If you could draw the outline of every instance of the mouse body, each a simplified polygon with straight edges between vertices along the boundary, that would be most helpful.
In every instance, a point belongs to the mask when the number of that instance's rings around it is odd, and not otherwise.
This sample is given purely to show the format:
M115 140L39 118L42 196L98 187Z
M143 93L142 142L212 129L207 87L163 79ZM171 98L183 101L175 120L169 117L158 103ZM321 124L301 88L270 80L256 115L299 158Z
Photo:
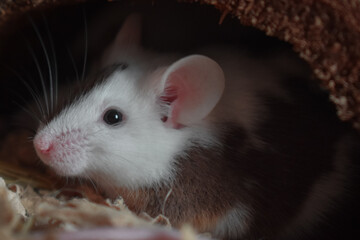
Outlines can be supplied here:
M216 46L198 49L189 55L173 54L162 54L143 49L140 43L142 26L138 15L130 15L124 22L114 41L105 51L96 69L97 75L71 88L70 93L60 97L52 112L43 117L34 139L34 147L40 159L62 176L73 176L91 179L110 197L122 196L129 208L138 214L145 212L154 217L160 214L168 217L173 226L178 227L185 223L191 224L198 232L210 232L215 237L226 239L278 239L305 234L325 216L345 193L349 171L348 164L356 146L352 134L346 134L331 108L319 112L318 102L324 101L322 97L311 98L306 94L313 90L304 84L306 76L302 68L298 69L292 58L284 55L262 59L246 56L237 48Z

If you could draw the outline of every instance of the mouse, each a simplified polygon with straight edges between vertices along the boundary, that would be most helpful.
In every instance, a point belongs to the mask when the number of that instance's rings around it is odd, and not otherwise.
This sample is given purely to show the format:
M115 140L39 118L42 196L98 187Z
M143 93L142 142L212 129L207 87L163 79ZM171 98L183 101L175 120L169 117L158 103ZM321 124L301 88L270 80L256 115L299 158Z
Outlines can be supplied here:
M215 45L192 50L189 54L177 53L159 53L150 49L143 49L141 42L142 24L140 14L131 14L124 21L113 41L104 51L98 62L84 81L69 87L59 96L50 113L41 116L33 142L36 153L43 163L51 168L60 176L90 179L109 197L122 197L129 208L137 214L146 213L154 217L160 214L166 216L175 228L188 223L201 233L210 232L213 237L223 239L297 239L315 231L317 225L336 209L337 203L346 196L346 188L351 175L351 160L358 148L357 136L340 123L332 106L322 107L327 99L308 82L308 73L293 56L279 53L269 57L255 57L235 47Z

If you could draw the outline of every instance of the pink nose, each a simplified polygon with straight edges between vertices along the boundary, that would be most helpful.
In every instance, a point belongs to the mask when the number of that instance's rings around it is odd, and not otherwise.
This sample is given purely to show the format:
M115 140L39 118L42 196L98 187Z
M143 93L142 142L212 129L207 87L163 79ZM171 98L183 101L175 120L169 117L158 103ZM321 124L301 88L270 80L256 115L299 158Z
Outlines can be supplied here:
M35 136L34 142L35 150L36 148L37 152L42 154L45 155L49 154L53 148L53 144L51 140L46 138L45 136L37 136L36 138Z

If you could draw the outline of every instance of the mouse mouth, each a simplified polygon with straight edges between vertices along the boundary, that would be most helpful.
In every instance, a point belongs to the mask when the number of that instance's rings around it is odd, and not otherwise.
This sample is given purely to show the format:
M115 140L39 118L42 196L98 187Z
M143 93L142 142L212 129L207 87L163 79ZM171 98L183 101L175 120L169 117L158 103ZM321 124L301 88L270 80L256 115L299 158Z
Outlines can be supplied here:
M34 137L34 147L39 158L47 165L53 168L59 175L66 176L74 176L78 175L82 173L86 167L87 163L86 158L86 149L87 141L85 135L79 130L74 130L61 133L57 135L53 135L49 133L45 130Z
M48 155L43 155L39 154L40 159L47 165L51 167L58 174L62 176L77 176L83 173L86 168L86 161L85 156L86 156L85 152L81 146L81 145L72 144L70 149L63 147L60 143L60 145L54 147L54 151Z

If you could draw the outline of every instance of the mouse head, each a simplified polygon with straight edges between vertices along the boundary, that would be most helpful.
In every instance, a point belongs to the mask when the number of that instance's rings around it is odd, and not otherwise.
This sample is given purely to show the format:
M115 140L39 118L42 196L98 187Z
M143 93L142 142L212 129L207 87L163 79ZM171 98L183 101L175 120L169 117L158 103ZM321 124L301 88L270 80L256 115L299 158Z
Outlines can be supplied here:
M98 182L104 186L118 186L132 188L151 186L171 181L176 173L175 162L177 156L184 154L186 149L195 143L200 144L213 144L211 129L206 125L206 119L221 97L224 86L224 75L218 64L210 58L199 55L193 55L185 57L173 62L168 62L167 57L162 57L157 54L146 53L139 46L140 26L135 27L139 22L137 17L130 16L125 21L113 45L109 49L114 50L106 53L111 60L107 60L107 64L113 66L117 64L122 67L113 69L112 73L66 107L46 125L39 129L34 140L34 146L41 160L61 175L88 177ZM131 49L136 49L137 54L144 52L141 57L127 55ZM151 59L163 59L161 64L152 65Z

